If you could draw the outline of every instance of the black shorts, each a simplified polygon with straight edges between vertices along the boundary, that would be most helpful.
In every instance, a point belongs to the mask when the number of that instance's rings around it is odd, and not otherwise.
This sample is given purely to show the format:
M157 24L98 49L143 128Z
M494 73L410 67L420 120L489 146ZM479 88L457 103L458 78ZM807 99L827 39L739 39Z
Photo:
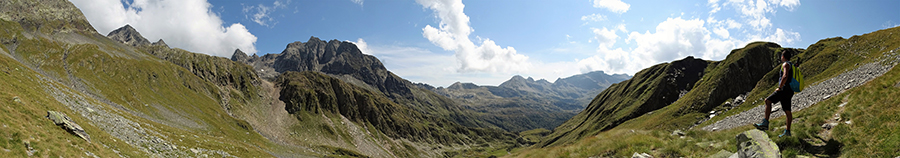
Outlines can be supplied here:
M781 89L783 90L774 92L769 96L765 99L773 103L776 103L781 102L782 110L785 111L791 111L791 99L794 93L792 90L788 89Z

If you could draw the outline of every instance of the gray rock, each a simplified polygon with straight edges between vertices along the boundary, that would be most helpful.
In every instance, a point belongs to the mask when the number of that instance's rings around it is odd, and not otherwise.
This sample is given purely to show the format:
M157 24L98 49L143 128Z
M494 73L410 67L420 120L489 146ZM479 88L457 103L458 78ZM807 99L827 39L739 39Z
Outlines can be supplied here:
M709 158L727 158L733 155L735 155L735 153L733 153L723 149L724 150L721 150L715 154L709 156Z
M671 135L685 136L685 133L681 130L677 130L673 131Z
M631 158L653 158L653 156L646 153L639 153L635 152L635 154L634 152Z
M822 129L823 128L827 130L829 130L833 128L839 124L837 123L826 123L822 125Z
M776 143L771 140L765 132L756 129L743 132L736 136L738 153L738 156L744 158L780 158L781 156L780 151Z
M73 121L65 114L60 112L54 111L48 111L48 115L46 117L52 120L54 124L55 124L61 127L67 131L80 137L88 141L90 141L90 136L84 131L85 130Z

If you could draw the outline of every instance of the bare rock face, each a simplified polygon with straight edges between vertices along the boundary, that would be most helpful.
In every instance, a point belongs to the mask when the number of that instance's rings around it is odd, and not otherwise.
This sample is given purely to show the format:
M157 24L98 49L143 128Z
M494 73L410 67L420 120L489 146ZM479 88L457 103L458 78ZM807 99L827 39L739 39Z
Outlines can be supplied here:
M73 121L65 114L60 112L54 111L48 111L48 115L46 117L50 119L57 125L61 127L67 131L80 137L88 141L90 141L90 137L84 130L84 129Z
M771 140L765 132L756 129L743 132L736 136L737 144L737 153L738 157L745 158L779 158L782 156L780 152L779 148L776 143Z
M151 45L150 41L143 37L139 32L129 25L125 25L125 26L119 28L111 32L107 35L108 38L121 42L127 45L136 46L138 46Z
M68 1L64 0L4 0L0 2L0 19L17 22L21 24L27 31L39 31L44 33L65 32L81 32L87 34L92 34L96 32L79 9L75 5Z
M338 76L348 76L363 82L367 85L374 87L392 98L413 98L410 88L417 87L410 82L395 75L387 70L383 65L376 57L364 54L352 43L335 40L325 41L315 37L311 37L307 42L296 42L288 44L281 54L268 54L262 57L252 56L245 58L246 54L236 51L231 60L242 62L252 66L260 76L276 76L271 73L283 73L287 71L315 71Z
M249 61L250 57L239 49L236 49L234 53L231 58L232 61L242 62L243 63L247 63Z

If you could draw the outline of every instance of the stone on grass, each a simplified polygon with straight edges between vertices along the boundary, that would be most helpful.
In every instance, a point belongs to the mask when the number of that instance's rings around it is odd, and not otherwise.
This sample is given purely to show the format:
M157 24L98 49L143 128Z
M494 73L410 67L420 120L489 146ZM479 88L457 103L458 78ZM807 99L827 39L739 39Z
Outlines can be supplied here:
M765 132L758 130L754 129L743 132L736 136L738 153L738 156L744 158L744 157L751 158L780 158L781 154L779 148L776 143L771 140Z
M61 127L67 131L80 137L90 142L90 136L84 131L85 130L73 121L65 114L60 112L54 111L48 111L48 115L46 117L52 120L54 124L55 124Z

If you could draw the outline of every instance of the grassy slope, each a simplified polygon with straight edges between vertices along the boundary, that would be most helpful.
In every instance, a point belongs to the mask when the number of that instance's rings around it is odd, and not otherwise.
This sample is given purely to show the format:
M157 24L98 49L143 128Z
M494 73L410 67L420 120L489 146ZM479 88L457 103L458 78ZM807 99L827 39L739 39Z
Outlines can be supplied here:
M898 102L895 98L886 96L896 96L898 92L898 70L894 70L864 85L795 113L796 120L800 122L795 124L796 137L782 139L774 137L779 133L769 132L787 156L799 154L827 156L834 153L826 151L842 146L838 155L853 157L865 157L874 155L889 156L896 153L900 140L888 139L883 138L898 138L896 129L897 109ZM710 132L694 129L688 130L686 139L668 135L672 129L688 127L698 117L702 117L702 112L685 113L675 106L669 106L658 111L629 121L620 126L588 138L579 140L568 145L545 148L536 148L520 149L512 157L578 157L602 155L611 156L628 156L635 152L647 152L653 155L699 157L710 155L722 150L735 151L733 137L742 131L753 129L749 125L729 130ZM858 36L854 36L849 39L837 38L824 39L812 45L806 50L792 50L800 52L792 61L799 63L809 85L828 79L848 70L856 68L858 64L880 61L880 57L890 50L900 48L900 33L900 28L892 28ZM747 103L712 119L697 127L701 127L761 104L760 100L774 90L774 80L778 69L773 68L757 84L751 92ZM847 107L840 116L854 120L873 120L871 121L853 121L853 125L839 125L833 131L834 139L820 136L822 123L836 112L836 107L845 96L849 96ZM784 119L773 118L773 126L784 126Z
M173 143L178 146L195 147L226 151L236 156L254 156L269 155L255 146L267 146L266 141L241 121L230 117L218 103L219 95L216 86L197 77L184 69L170 63L156 59L144 53L131 54L114 45L115 42L98 35L87 35L88 44L74 44L52 40L54 35L45 38L39 33L31 33L34 38L27 38L18 23L3 21L3 28L11 31L4 33L4 39L17 39L15 49L3 47L7 50L14 50L17 57L26 64L23 68L33 67L66 85L73 86L99 96L129 110L120 113L134 121L147 125L166 137L173 138L184 135L200 135L196 138L183 138L190 141ZM94 127L70 111L69 116L78 121L93 135L104 135L100 130L90 131ZM36 83L36 79L12 79L3 81L27 81L21 84L40 90L39 85L55 83ZM38 92L33 92L18 96L23 100L49 96ZM34 108L29 111L43 111L32 114L37 116L46 114L46 110L61 110L57 108ZM100 144L113 144L117 141L106 141L99 139ZM122 147L116 148L123 151L141 151ZM19 63L12 58L8 63ZM112 110L117 106L105 105ZM30 75L38 75L42 73L26 73ZM143 117L127 116L133 114ZM63 151L61 154L72 154ZM45 102L54 102L52 99ZM32 120L38 122L43 120Z
M0 80L5 81L0 83L0 104L3 104L0 108L0 140L0 157L14 157L26 155L25 142L29 142L33 149L38 150L34 154L38 156L63 157L75 157L88 156L86 152L102 157L118 157L114 150L120 151L121 156L137 157L143 154L124 142L103 132L98 128L86 123L86 119L62 105L42 89L42 84L55 84L46 82L42 83L38 73L19 63L15 60L5 55L5 51L0 51ZM93 144L67 132L54 124L45 117L50 110L63 112L84 128L91 136ZM0 46L5 50L5 46Z
M282 97L285 101L289 110L300 120L300 124L295 129L304 138L309 138L306 143L325 142L331 143L320 143L342 148L353 153L371 153L371 151L357 151L353 145L366 142L359 141L359 132L367 133L361 138L377 142L385 149L398 156L462 156L469 153L460 153L454 149L462 145L472 146L476 150L488 150L493 146L513 144L512 135L495 130L464 127L443 118L425 115L411 108L397 104L384 96L328 76L315 72L286 72L279 77L278 82L284 88L281 93ZM435 149L417 149L416 145L431 148L442 146L449 149L439 149L446 152L441 155L418 153L423 151L427 152ZM344 127L345 123L352 123L366 127L372 127L364 131L357 131L352 128ZM390 139L409 140L412 142L400 141L394 141ZM344 121L344 117L349 121Z

